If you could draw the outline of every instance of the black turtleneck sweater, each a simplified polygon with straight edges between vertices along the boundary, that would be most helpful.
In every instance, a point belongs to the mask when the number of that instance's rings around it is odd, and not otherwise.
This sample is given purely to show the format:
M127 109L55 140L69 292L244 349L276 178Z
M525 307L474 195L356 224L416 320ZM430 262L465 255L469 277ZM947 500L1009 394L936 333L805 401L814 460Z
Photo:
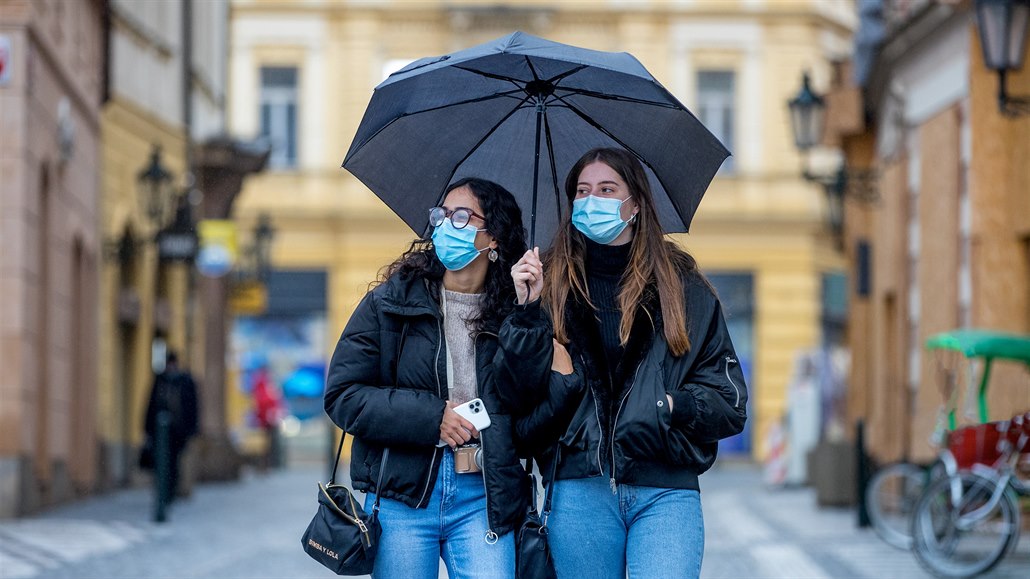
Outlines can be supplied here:
M629 261L631 243L615 246L598 244L586 239L586 269L588 290L596 310L602 342L604 347L609 369L614 371L624 352L624 348L620 345L619 332L621 321L621 313L618 306L618 297L621 280Z

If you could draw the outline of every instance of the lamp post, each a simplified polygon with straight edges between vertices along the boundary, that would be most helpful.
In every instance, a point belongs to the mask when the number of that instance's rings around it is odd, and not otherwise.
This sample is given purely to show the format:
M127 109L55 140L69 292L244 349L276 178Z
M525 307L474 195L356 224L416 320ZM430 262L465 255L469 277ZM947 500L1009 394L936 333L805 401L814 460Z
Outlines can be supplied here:
M843 161L837 169L827 174L817 174L810 171L806 164L801 173L805 180L822 185L827 198L828 216L828 224L836 239L839 246L843 245L844 203L846 196L869 202L876 200L875 181L875 173L868 170L855 171L847 169ZM787 104L790 115L791 126L796 148L807 157L808 152L822 142L826 116L826 107L824 98L812 90L809 76L806 71L802 76L801 88L793 98L789 99Z
M139 173L137 177L137 190L140 205L145 211L147 217L157 231L162 227L167 218L167 213L174 195L172 174L164 167L161 161L161 149L160 145L155 145L152 150L149 163Z
M258 280L266 283L271 266L271 246L276 232L271 224L271 219L267 213L263 213L259 215L257 224L254 229L253 234L253 248L255 259L256 275Z
M1030 25L1030 0L975 0L976 20L985 66L998 74L998 101L999 111L1006 116L1014 117L1030 114L1030 96L1012 96L1008 94L1007 83L1007 75L1009 71L1019 71L1022 67L1026 50L1027 36Z

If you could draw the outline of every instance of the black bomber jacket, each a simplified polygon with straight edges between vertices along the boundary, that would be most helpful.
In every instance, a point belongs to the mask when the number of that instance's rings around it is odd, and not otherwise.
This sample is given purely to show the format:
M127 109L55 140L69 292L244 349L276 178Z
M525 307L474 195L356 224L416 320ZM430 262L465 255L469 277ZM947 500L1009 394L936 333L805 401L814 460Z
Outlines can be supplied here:
M574 372L566 377L549 369L553 352L551 322L538 301L519 308L501 325L496 384L502 401L516 417L516 437L521 455L534 455L542 465L541 472L549 472L555 448L561 449L557 479L584 478L609 473L612 485L623 484L669 488L699 489L698 476L711 467L716 458L719 440L742 432L746 418L747 388L716 294L699 272L684 272L683 278L690 350L677 358L670 353L662 331L661 308L653 288L639 306L624 356L615 368L608 368L594 314L589 306L572 300L565 312ZM672 396L674 411L670 411L667 395Z

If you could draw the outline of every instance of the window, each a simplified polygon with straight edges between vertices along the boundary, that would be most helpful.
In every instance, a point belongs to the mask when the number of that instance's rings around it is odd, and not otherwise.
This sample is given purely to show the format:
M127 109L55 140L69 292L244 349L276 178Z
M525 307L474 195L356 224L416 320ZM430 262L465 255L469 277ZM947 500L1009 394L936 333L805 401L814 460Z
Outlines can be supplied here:
M269 163L271 169L284 169L297 167L297 85L298 75L296 67L262 67L260 76L261 84L260 105L261 125L261 136L269 140L271 147Z
M734 134L735 74L731 71L699 71L697 78L697 115L699 119L729 150L733 152L735 143ZM730 156L723 165L720 172L734 172L734 157Z

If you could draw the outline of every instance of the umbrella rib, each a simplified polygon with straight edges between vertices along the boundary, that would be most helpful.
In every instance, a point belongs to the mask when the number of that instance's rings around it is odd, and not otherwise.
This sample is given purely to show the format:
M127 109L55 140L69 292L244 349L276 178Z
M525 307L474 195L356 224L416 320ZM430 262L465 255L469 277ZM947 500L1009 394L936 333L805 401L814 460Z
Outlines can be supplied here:
M524 88L525 81L511 77L479 70L462 66L455 65L451 67L473 73L488 78L510 82L520 88Z
M547 80L551 83L557 88L558 83L575 73L588 67L588 65L581 65L575 68L559 74Z
M583 89L564 87L556 87L556 90L561 90L569 93L596 98L604 100L610 100L620 102L627 102L637 104L642 104L678 110L683 110L683 108L677 104L665 103L643 99L640 99L618 95L610 95L594 91ZM565 98L560 96L556 96L557 100Z
M540 80L539 76L528 55L524 55L524 58L530 70L533 75L535 82Z
M509 97L521 92L521 89L506 91L483 96L429 108L410 112L398 116L399 119L407 116L411 116L423 113L446 109L451 107L477 103L504 97ZM521 103L524 99L519 98Z
M565 102L566 106L584 121L616 142L622 147L636 156L639 160L650 168L666 192L670 191L662 179L658 171L641 155L637 151L600 124L591 117L572 104ZM671 194L667 196L677 210L677 216L682 224L686 227L679 204Z
M524 100L520 105L515 107L510 111L501 119L484 135L480 139L462 158L461 160L454 164L454 167L447 179L447 183L450 183L457 171L466 160L479 149L480 146L506 121L517 112L523 108ZM441 192L437 202L442 202L445 192Z
M467 100L401 114L395 117L360 144L357 149L363 147L374 139L381 133L393 124L408 117L424 113L432 112L456 106L468 104L472 104L500 98L512 97L520 91L518 90L512 90ZM520 107L526 102L525 99L519 98ZM344 164L346 164L349 158L344 160Z
M557 213L560 223L562 214L561 198L559 192L555 161L554 158L554 151L551 132L547 115L543 114L544 128L549 158L552 180L554 188L555 198Z

